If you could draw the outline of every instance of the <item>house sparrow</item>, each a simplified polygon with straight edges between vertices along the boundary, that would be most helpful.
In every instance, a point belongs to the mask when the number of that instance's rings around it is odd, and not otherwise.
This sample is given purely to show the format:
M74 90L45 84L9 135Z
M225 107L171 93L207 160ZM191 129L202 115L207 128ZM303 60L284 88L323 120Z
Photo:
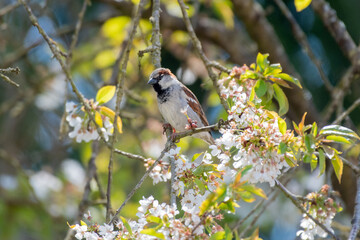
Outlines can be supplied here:
M163 68L158 68L151 73L148 84L152 85L157 94L158 107L165 121L171 125L178 132L184 131L189 128L201 127L209 125L203 110L197 98L187 87L183 85L169 69ZM208 132L202 132L191 135L198 138L199 138L210 144L214 144L214 140L209 130Z

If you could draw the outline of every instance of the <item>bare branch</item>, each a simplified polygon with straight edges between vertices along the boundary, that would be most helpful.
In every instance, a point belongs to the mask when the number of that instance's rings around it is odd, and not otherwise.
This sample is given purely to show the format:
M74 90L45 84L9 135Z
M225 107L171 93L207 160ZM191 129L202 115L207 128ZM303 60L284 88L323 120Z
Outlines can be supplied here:
M122 64L117 80L116 95L115 116L120 116L120 106L121 102L124 92L124 85L127 66L129 56L132 43L136 33L136 30L138 26L143 8L145 4L145 0L141 0L138 6L138 8L133 18L132 25L126 45L124 51L124 55L121 56L124 58L119 60ZM110 221L111 197L111 192L112 172L113 160L115 149L115 142L117 138L118 130L117 122L119 117L115 117L114 124L114 133L110 143L111 147L111 151L110 156L108 167L108 175L107 196L106 217L106 221Z
M360 105L360 98L358 98L352 105L337 118L332 124L340 124L341 122L342 121L354 110Z
M313 221L326 232L335 239L338 240L338 239L334 233L329 230L326 226L321 223L316 219L309 214L301 205L301 203L297 196L292 193L287 189L277 180L275 180L278 188L282 191L287 198L289 198L298 209Z
M172 143L169 138L168 140L165 147L158 158L157 159L149 168L145 173L138 183L136 185L128 195L120 207L118 208L113 217L109 223L109 224L113 223L116 219L118 214L120 213L122 209L132 197L135 193L141 186L144 181L153 169L159 162L164 156L166 152L167 152L171 149L172 145Z
M312 50L310 45L305 34L287 7L285 3L281 0L274 0L284 15L290 23L292 27L293 34L296 39L301 45L304 50L310 58L315 65L323 81L324 85L329 92L331 92L333 88L333 87L328 78L321 65L321 63Z
M153 26L152 35L151 39L153 51L151 51L153 65L157 68L161 68L161 43L160 38L161 40L160 25L160 11L161 13L160 4L160 0L154 0L153 3L152 18L151 16L150 20Z
M16 3L10 4L6 6L1 9L0 10L0 17L1 17L7 14L18 7L19 5L20 7L20 3L18 2Z
M4 69L0 69L0 77L1 77L7 82L17 87L19 87L19 84L13 81L3 73L12 73L19 74L20 70L18 67L14 68L9 68L11 67Z
M229 107L226 101L221 96L220 89L217 83L218 80L216 75L212 69L213 63L207 57L203 51L202 46L200 41L197 37L190 20L186 10L186 6L183 1L184 0L178 0L178 2L180 6L185 24L189 35L194 46L199 56L203 62L208 72L209 76L213 83L213 85L219 97L224 108L228 111Z
M355 206L354 215L352 221L352 227L349 236L348 240L355 240L358 233L360 229L360 176L358 173L357 178L357 189L355 202Z

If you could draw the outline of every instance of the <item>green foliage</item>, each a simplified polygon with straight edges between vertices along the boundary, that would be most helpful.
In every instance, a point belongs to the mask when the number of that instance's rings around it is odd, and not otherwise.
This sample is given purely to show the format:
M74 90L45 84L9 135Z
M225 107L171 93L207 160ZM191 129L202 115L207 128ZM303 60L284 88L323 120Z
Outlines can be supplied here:
M288 99L283 91L280 86L288 88L292 87L287 83L289 82L301 88L300 82L295 78L285 73L282 73L282 69L280 64L270 64L268 58L269 54L264 54L258 53L256 61L256 64L251 64L249 69L244 73L240 76L240 81L256 81L251 94L250 99L252 102L255 98L255 96L261 100L261 105L268 109L271 105L273 97L278 103L279 107L278 111L279 115L283 115L288 112L289 106Z

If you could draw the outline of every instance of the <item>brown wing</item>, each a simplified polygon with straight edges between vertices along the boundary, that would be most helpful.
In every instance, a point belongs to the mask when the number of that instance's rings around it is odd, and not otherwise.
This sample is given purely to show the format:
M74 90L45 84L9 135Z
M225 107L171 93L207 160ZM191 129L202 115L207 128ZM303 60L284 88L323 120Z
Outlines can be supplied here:
M209 124L204 113L202 108L197 98L196 97L187 87L183 86L182 88L187 96L188 96L187 100L188 104L192 109L195 113L197 113L201 120L204 126L208 126Z

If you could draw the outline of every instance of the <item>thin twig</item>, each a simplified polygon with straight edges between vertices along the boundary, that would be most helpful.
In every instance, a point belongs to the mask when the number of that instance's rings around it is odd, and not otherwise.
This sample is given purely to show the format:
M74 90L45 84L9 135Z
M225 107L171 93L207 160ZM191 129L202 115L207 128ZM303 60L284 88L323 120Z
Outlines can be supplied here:
M229 107L227 103L224 98L221 97L221 94L220 89L218 85L218 80L216 75L212 69L212 66L214 66L214 62L211 62L207 57L203 51L202 46L200 41L197 37L187 13L186 6L183 0L178 0L182 13L184 22L185 22L186 28L193 44L199 56L203 62L208 72L209 76L213 83L213 85L218 95L225 110L229 111Z
M0 77L4 79L7 82L17 87L19 87L19 84L13 81L3 73L12 73L19 74L20 70L18 67L14 68L9 68L11 67L4 69L0 69Z
M282 191L287 198L289 198L298 209L313 221L326 232L335 239L338 240L338 239L334 233L328 229L325 225L321 223L306 211L301 205L301 203L297 196L292 193L288 190L277 180L275 180L276 182L277 187Z
M19 6L20 6L20 3L19 2L17 3L10 4L6 6L1 9L0 10L0 17L4 16L5 15L15 9Z
M153 26L151 39L153 51L151 51L152 61L154 65L157 69L161 67L161 46L160 19L160 11L161 13L160 4L160 0L154 0L153 3L152 16L150 20Z
M116 95L115 116L120 116L120 107L122 99L124 92L124 85L127 66L128 61L131 47L132 47L132 43L136 33L136 30L139 24L141 16L142 11L145 4L145 0L141 0L138 6L137 10L134 14L133 18L132 25L126 45L124 51L123 59L118 62L122 62L121 68L117 80ZM113 159L115 151L115 143L117 138L118 130L117 122L119 117L115 117L114 124L114 133L110 143L111 147L110 157L108 167L108 175L107 196L106 217L106 221L110 221L111 197L111 187L112 177Z
M82 25L85 13L87 6L90 5L90 0L84 0L81 10L78 15L78 19L75 26L75 30L72 36L72 40L68 51L66 61L69 66L70 61L72 57L73 50L74 50L78 40L79 33Z
M284 15L290 23L292 27L293 34L295 38L300 44L309 57L315 65L318 70L321 77L323 81L324 85L329 92L333 91L333 87L328 78L321 65L321 63L312 50L310 45L305 34L287 7L285 3L281 0L274 0Z
M275 200L279 193L280 192L277 192L270 197L262 207L260 211L257 213L253 219L250 224L248 224L246 228L239 234L239 237L242 238L245 233L251 228L254 227L255 224L259 218L264 212L269 205Z
M337 118L332 124L340 124L340 122L344 120L348 115L360 105L360 98L358 98L352 105Z
M355 240L358 233L360 229L360 176L358 173L357 178L357 189L355 202L355 206L354 215L352 221L352 227L349 236L348 240Z
M115 149L115 153L120 154L120 155L125 156L131 159L139 160L143 162L145 162L147 159L145 157L138 155L130 153L117 149Z
M159 162L164 156L166 152L167 152L171 149L172 145L172 141L169 138L164 149L161 153L160 155L154 163L149 168L145 173L138 183L136 185L128 195L120 207L118 208L113 217L109 223L109 224L113 223L116 219L118 214L120 213L122 209L132 197L135 193L141 186L144 181L153 169Z

